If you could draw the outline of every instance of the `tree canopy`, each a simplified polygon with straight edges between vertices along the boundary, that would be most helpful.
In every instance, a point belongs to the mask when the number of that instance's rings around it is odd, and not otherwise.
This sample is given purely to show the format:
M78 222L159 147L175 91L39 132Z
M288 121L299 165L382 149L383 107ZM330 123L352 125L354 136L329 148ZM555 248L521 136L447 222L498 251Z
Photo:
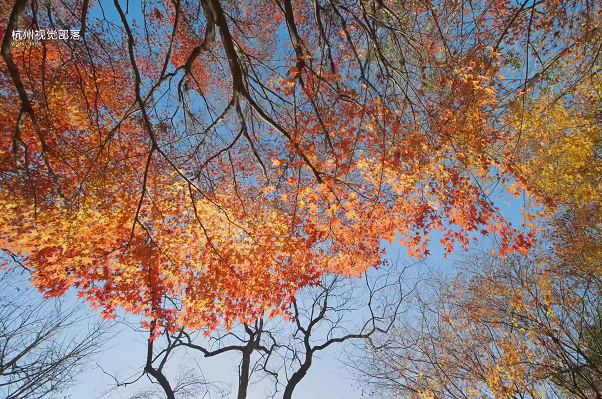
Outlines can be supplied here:
M573 135L562 124L570 113L573 124L600 111L563 107L562 93L569 91L585 108L599 86L574 90L585 78L597 74L596 61L600 46L600 6L588 1L412 1L356 0L253 1L187 0L123 2L17 0L0 4L0 14L9 16L2 40L3 64L0 68L0 184L0 249L34 271L34 283L50 297L73 287L109 318L119 309L146 316L153 331L180 326L195 329L254 320L266 311L273 315L287 313L292 296L303 286L315 284L325 272L356 276L382 263L382 240L398 240L415 257L427 256L430 237L437 234L446 251L466 247L484 234L499 240L498 254L526 253L536 237L535 215L525 207L525 225L512 227L494 203L490 191L500 183L517 196L525 194L543 208L553 209L573 195L567 184L579 191L577 200L587 202L599 193L598 181L578 165L588 165L600 132L595 126L582 135ZM79 39L18 39L17 31L80 30ZM530 145L543 140L545 153L543 158ZM556 126L540 137L541 129L552 121ZM549 84L561 73L567 77L559 84ZM549 170L550 162L559 162L559 169ZM582 187L576 176L591 183ZM544 102L543 92L555 98Z

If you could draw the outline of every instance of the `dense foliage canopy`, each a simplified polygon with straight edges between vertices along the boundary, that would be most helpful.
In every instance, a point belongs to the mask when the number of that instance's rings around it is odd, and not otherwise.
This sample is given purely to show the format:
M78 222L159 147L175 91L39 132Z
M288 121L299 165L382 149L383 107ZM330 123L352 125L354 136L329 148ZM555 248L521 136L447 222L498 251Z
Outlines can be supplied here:
M264 313L285 313L293 294L328 271L354 277L381 263L383 240L399 240L413 256L427 255L430 236L437 234L446 250L465 248L479 236L492 235L499 243L498 255L528 251L536 235L532 212L525 207L525 226L511 227L489 196L498 183L519 197L523 192L545 210L571 200L587 202L600 193L595 169L588 169L601 131L593 125L577 135L570 127L600 113L587 108L600 86L579 86L585 77L596 76L600 46L600 6L588 1L479 1L290 0L256 1L187 0L123 2L17 0L0 4L0 14L8 16L2 42L3 65L0 70L0 207L0 249L34 271L34 282L49 295L60 295L72 286L110 318L118 308L146 315L152 328L183 326L194 329L251 320ZM13 39L17 30L80 30L80 39ZM580 106L564 106L578 99Z

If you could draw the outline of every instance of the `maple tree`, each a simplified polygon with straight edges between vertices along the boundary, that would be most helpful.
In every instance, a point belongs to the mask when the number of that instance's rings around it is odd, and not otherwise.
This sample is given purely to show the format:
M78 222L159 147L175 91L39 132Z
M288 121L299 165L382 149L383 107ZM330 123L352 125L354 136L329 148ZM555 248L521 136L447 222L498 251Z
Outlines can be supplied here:
M213 367L211 359L227 357L237 361L238 387L229 394L239 399L256 396L261 390L261 382L268 382L263 387L265 397L281 397L287 399L299 395L299 385L308 375L322 353L353 342L361 342L378 333L385 333L404 312L403 302L413 287L406 280L406 272L416 265L401 265L394 263L381 270L371 270L361 279L350 279L336 275L323 276L318 285L300 290L291 306L291 312L295 318L295 323L279 318L261 317L252 323L235 324L231 330L220 327L212 331L208 337L201 331L191 332L182 327L175 333L164 332L157 340L148 341L146 363L128 378L112 375L114 382L113 392L136 383L147 373L154 375L159 384L154 388L142 389L136 397L146 394L154 397L151 392L161 392L168 398L188 397L201 392L215 392L225 397L223 384L207 381L204 374ZM194 359L191 365L184 366L186 357ZM350 353L354 347L345 346L345 352Z
M540 204L546 217L539 244L528 256L511 255L504 260L476 251L460 265L460 275L450 280L440 280L424 291L416 310L420 319L399 324L391 334L381 337L370 349L368 380L388 394L405 397L485 397L506 398L519 396L533 398L549 397L596 398L602 395L600 360L600 298L602 291L600 276L600 225L600 104L599 58L587 59L588 71L580 76L574 71L583 68L581 54L573 54L537 91L531 98L511 104L503 122L520 138L514 151L515 168L522 171L520 184L529 185L543 198ZM559 76L578 76L573 80L558 81Z
M536 233L511 227L490 199L485 185L499 181L539 195L538 187L525 178L513 155L517 137L499 117L521 93L530 90L564 59L594 43L600 29L593 23L601 12L584 1L567 6L558 0L515 4L507 1L461 2L219 1L151 1L141 3L134 21L128 4L88 1L17 1L0 5L1 14L9 16L2 40L1 98L0 195L0 248L34 270L34 283L52 297L74 287L109 318L120 308L145 315L153 335L165 328L213 329L220 323L249 322L265 312L281 315L299 288L316 282L326 271L354 277L382 262L381 240L399 240L414 257L428 254L427 244L433 232L442 235L441 244L450 252L456 245L465 248L480 235L494 234L501 242L500 253L526 252ZM504 49L524 40L540 60L539 71L524 79L503 78L499 73L512 68L517 56ZM44 28L81 28L81 40L12 41L15 30Z
M600 276L600 177L600 103L599 58L587 59L588 70L585 74L569 73L583 67L580 54L572 54L571 60L557 70L548 82L544 82L531 98L512 103L503 121L519 138L514 152L515 168L521 171L519 184L530 185L542 200L540 206L546 217L539 244L528 256L515 254L502 259L477 251L460 265L460 275L450 280L442 279L423 291L416 309L417 319L399 323L391 334L380 337L369 349L367 379L389 395L407 397L467 398L553 397L596 398L602 395L600 360L600 298L602 291ZM558 81L559 76L578 76L573 80Z

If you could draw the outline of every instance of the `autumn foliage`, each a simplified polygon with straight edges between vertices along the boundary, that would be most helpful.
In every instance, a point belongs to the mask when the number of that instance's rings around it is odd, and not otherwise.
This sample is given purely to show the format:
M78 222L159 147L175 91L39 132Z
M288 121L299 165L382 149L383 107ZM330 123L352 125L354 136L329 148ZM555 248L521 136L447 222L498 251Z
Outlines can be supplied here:
M215 328L220 322L249 321L264 313L282 314L299 288L315 282L326 272L355 276L382 263L382 240L399 241L415 257L426 256L430 237L436 234L447 252L456 247L466 248L480 236L491 235L499 242L498 254L527 253L537 233L533 223L514 228L495 205L488 189L497 183L553 209L566 199L563 187L548 187L548 161L524 149L523 139L548 141L549 157L565 154L573 145L581 149L575 156L584 163L599 132L596 127L584 137L555 140L566 130L559 124L540 139L538 126L566 119L566 111L581 119L590 111L567 111L559 101L524 100L562 62L581 65L600 30L592 23L600 14L580 3L567 10L562 1L515 4L509 1L460 2L412 1L323 2L319 1L150 1L140 5L86 1L43 2L18 0L0 5L2 15L10 16L2 41L0 168L0 245L6 256L35 271L33 282L48 295L60 295L72 287L111 318L119 308L153 319L153 327ZM75 26L83 32L81 41L13 42L14 30ZM517 78L526 58L509 51L517 43L537 52L539 73ZM598 194L590 173L581 176L593 183L581 193L583 202ZM545 119L537 119L542 107L553 107ZM571 176L577 166L566 164L563 175ZM592 96L584 87L578 95Z

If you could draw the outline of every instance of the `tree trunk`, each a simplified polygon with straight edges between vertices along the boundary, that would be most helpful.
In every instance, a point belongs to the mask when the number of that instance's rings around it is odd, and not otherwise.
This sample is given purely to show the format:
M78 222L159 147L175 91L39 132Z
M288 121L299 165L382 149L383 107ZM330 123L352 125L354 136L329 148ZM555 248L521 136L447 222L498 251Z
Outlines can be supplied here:
M305 361L302 365L291 377L287 384L283 395L283 399L291 399L293 392L297 385L305 376L310 367L312 362L312 358L313 354L311 352L306 355Z

